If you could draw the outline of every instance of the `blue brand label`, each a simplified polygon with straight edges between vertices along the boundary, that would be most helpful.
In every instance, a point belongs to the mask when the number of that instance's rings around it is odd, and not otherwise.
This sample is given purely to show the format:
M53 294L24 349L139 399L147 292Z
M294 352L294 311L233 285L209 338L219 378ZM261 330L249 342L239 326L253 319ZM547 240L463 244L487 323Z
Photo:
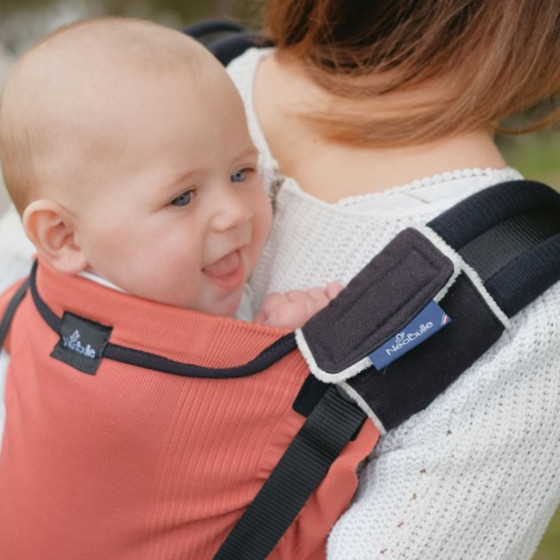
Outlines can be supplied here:
M451 322L450 318L436 302L432 301L406 325L404 329L373 352L369 357L372 363L379 371L407 352L420 344L437 332L443 327Z

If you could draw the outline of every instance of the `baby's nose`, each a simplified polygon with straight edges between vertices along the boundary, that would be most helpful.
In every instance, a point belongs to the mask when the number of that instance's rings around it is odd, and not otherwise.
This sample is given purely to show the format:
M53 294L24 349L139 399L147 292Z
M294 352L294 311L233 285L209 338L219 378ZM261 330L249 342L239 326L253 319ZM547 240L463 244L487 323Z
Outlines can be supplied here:
M213 216L212 225L215 230L220 231L238 227L251 221L253 213L250 207L246 204L242 198L234 194L223 197Z

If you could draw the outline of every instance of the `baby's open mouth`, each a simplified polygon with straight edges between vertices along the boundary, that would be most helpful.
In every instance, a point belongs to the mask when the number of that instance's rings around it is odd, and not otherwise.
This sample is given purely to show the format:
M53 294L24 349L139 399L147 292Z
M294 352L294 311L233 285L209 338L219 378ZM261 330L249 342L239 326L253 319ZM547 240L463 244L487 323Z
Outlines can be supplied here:
M242 258L239 250L235 250L202 269L203 273L211 279L225 288L234 288L241 284L244 280L244 268Z

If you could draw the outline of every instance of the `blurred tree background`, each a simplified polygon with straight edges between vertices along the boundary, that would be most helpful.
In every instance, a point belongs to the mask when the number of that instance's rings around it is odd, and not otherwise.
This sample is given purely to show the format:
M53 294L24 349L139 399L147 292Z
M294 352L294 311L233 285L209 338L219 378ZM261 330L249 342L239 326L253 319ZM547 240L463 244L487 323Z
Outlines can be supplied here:
M0 40L9 50L18 54L32 42L52 29L70 21L86 17L94 17L108 14L112 15L144 18L153 20L170 26L179 28L190 22L210 17L232 18L250 25L258 22L258 14L262 3L257 0L0 0Z
M193 21L211 17L233 19L251 27L258 27L263 0L0 0L0 46L7 57L16 57L40 37L63 24L82 18L106 15L128 16L150 19L178 29ZM510 165L517 168L527 177L544 181L560 189L560 127L555 129L529 135L500 137L498 141L503 150ZM560 511L553 520L533 560L560 560Z

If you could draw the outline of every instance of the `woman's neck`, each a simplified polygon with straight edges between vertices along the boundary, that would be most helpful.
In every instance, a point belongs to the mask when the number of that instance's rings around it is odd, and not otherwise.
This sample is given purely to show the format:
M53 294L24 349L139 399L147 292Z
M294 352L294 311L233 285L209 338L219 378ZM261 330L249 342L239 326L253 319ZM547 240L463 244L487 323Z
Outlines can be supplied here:
M456 136L425 144L386 148L371 146L365 147L331 141L321 137L312 122L296 116L308 107L316 109L330 101L328 93L320 89L305 73L297 61L280 60L274 55L263 59L258 69L255 84L255 110L272 153L279 163L281 173L293 177L304 190L315 196L328 202L335 202L344 197L380 191L424 177L460 168L502 168L506 165L489 132L481 130L464 133Z

